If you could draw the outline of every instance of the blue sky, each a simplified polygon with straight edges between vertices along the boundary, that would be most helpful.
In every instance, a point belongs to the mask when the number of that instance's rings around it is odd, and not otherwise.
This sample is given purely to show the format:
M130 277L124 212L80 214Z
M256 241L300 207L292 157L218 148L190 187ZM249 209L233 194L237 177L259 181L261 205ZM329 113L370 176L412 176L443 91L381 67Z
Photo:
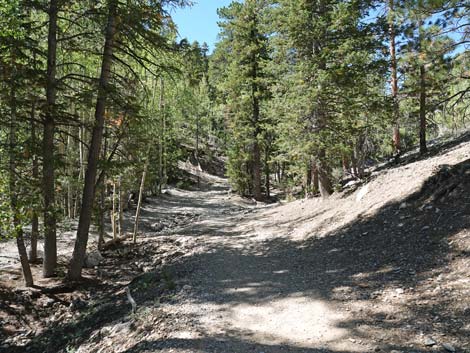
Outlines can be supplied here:
M233 0L193 0L194 6L181 9L172 10L171 13L173 19L177 25L179 33L181 38L187 38L191 42L196 40L201 43L206 42L212 51L217 38L218 30L217 22L219 19L217 15L217 8L223 7L229 5Z

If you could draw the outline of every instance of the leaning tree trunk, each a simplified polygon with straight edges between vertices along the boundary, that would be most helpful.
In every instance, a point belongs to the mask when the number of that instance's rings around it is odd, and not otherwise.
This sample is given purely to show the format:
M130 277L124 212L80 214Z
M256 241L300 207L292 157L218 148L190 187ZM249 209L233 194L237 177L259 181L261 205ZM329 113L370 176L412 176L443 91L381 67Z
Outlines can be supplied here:
M145 186L145 182L148 168L150 157L150 148L148 148L146 161L144 167L143 173L142 174L141 185L140 185L138 201L135 218L133 234L133 243L135 244L137 240L138 227L139 223L141 209L143 197L143 194Z
M17 142L16 139L17 134L16 127L16 96L14 79L15 79L14 71L13 69L10 94L11 102L11 114L9 142L9 183L10 205L13 217L14 233L16 237L18 251L24 279L26 286L31 287L33 286L33 279L28 259L26 247L24 242L23 231L20 220L20 214L17 196L18 192L16 164L16 151L15 151Z
M95 193L95 186L98 163L103 135L104 120L104 116L113 57L113 53L116 30L117 4L117 0L111 0L109 4L108 20L106 28L105 43L103 53L97 100L95 111L95 119L90 146L88 157L88 162L84 182L84 186L76 240L71 260L69 265L68 276L68 280L80 280L82 269L85 257L88 239Z
M42 181L44 204L44 249L43 272L43 277L50 277L54 276L57 260L56 227L54 173L54 137L56 105L56 68L57 34L58 0L51 0L49 8L48 50L47 55L46 103L44 124L43 141L43 183Z

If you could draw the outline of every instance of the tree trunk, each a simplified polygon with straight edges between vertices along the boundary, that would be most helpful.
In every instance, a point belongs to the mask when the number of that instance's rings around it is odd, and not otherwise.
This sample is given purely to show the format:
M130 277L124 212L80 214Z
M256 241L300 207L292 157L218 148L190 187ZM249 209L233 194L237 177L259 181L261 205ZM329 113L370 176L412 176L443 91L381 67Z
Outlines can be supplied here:
M200 189L200 176L201 166L199 160L199 145L200 123L199 119L200 121L199 113L196 118L196 142L195 157L198 169L197 180L197 188Z
M43 275L45 278L54 276L57 262L56 226L55 203L55 187L54 164L54 137L56 106L56 68L57 34L58 0L51 0L49 8L48 47L47 58L46 98L43 140L43 186L44 208L44 248Z
M10 91L11 107L11 115L9 141L9 183L10 205L13 218L14 234L16 238L18 251L22 268L22 271L26 287L33 287L33 279L30 266L28 260L27 252L23 236L23 231L20 219L20 212L18 206L18 200L17 198L19 185L17 185L16 156L15 148L17 143L16 138L17 134L16 127L17 122L16 121L16 94L15 89L16 85L15 81L15 69L13 68Z
M424 154L427 152L426 131L426 77L426 73L424 65L420 65L420 101L419 106L420 128L419 132L420 142L420 154Z
M98 211L99 215L98 220L98 248L101 249L105 241L104 237L105 233L105 187L104 178L103 180L99 186L99 200Z
M95 119L88 157L88 162L84 182L84 186L76 240L71 260L69 265L68 276L69 280L79 280L80 278L86 252L94 198L95 194L95 181L97 173L97 169L103 135L104 120L104 116L111 70L116 29L116 20L117 0L111 0L109 4L108 17L102 61L97 100L95 111Z
M259 142L258 137L260 131L258 124L259 124L260 112L259 101L256 95L257 91L257 87L256 83L253 83L252 94L253 123L254 125L253 148L252 163L253 185L253 195L255 199L259 201L262 199L261 190L261 154ZM254 74L253 81L255 80L257 75L256 68L256 63L254 63Z
M420 72L420 82L419 108L419 112L420 126L419 130L420 148L420 154L424 154L427 152L426 133L426 98L426 71L424 63L421 63L419 68ZM420 33L419 40L419 51L421 55L422 49L422 42L423 38L422 31L423 21L420 21L419 28ZM424 60L423 57L419 59Z
M325 160L325 151L321 150L319 154L319 161L317 165L319 183L319 187L320 193L323 198L327 198L332 194L333 190L330 178L329 168L327 163Z
M121 237L123 233L123 204L124 200L123 200L122 183L122 178L123 177L119 176L118 181L118 198L119 202L118 207L118 214L119 212L118 219L118 236Z
M258 144L257 138L254 139L256 139L253 146L253 161L252 165L253 177L253 195L255 199L256 200L260 201L262 199L261 190L261 156L259 142Z
M111 222L113 237L113 239L116 239L117 237L116 216L116 184L114 180L113 181L112 201L112 203Z
M32 227L31 232L31 245L29 255L29 261L32 263L36 263L38 259L37 258L37 245L39 234L39 216L35 206L32 213L31 222ZM37 138L36 133L35 110L35 102L33 101L31 112L31 144L33 149L36 149ZM39 180L39 167L38 158L36 152L33 153L32 169L32 173L33 179L35 183Z
M143 192L145 187L145 184L146 176L148 168L150 156L150 147L147 152L147 156L142 175L141 183L140 187L139 192L138 202L136 211L134 227L133 236L133 242L135 245L137 238L138 227L139 221L141 208L143 196Z
M270 197L270 190L271 186L270 182L271 172L269 164L269 160L270 150L268 147L266 147L265 152L265 194L267 199L271 198Z
M312 189L314 194L318 193L319 191L319 176L317 164L316 162L313 162L312 167L312 182L313 186Z
M72 130L70 127L69 129L67 138L66 155L69 160L66 167L67 177L67 208L68 218L71 219L73 218L73 196L72 179L74 175L73 171L70 167L72 164L70 160L71 159L73 147L72 142Z
M393 130L393 140L394 154L399 155L401 151L401 142L399 122L399 114L398 91L397 66L396 47L396 39L394 7L394 0L389 0L389 23L390 45L390 57L391 79L391 89L393 105L393 121L394 125Z
M160 104L159 102L161 119L159 149L159 182L158 191L160 195L162 192L162 188L164 180L164 160L165 146L164 148L165 140L165 115L164 108L165 110L164 101L164 82L163 77L160 77Z

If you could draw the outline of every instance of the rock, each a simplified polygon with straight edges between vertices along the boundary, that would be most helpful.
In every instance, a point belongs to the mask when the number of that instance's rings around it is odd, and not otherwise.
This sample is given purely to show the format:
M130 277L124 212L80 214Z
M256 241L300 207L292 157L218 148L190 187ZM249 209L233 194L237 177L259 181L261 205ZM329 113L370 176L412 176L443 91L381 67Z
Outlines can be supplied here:
M404 294L405 290L404 292L404 289L400 288L398 288L395 290L396 294Z
M369 186L368 184L366 185L360 189L356 196L356 202L357 202L361 201L368 192L369 190Z
M46 298L42 301L42 306L44 307L48 307L52 306L55 302L55 300L51 298L48 297Z
M85 267L88 268L92 268L99 265L104 259L101 254L98 250L95 250L86 255L85 260Z
M443 343L442 346L446 351L451 352L456 352L456 350L451 344L447 343Z
M157 222L153 224L152 223L151 227L154 232L159 232L164 231L162 230L166 227L165 226L162 222Z
M188 285L184 285L182 289L185 291L190 291L192 288L192 286Z
M117 324L111 329L111 333L116 334L116 333L123 334L123 335L129 333L131 330L132 325L131 322L125 322Z
M69 306L70 309L73 310L79 310L85 308L87 305L87 303L78 298L74 299L73 299Z
M427 337L426 339L425 337L424 344L426 346L432 346L436 345L436 341L432 338L431 337Z
M405 202L404 202L400 204L399 209L404 209L408 207L408 204Z

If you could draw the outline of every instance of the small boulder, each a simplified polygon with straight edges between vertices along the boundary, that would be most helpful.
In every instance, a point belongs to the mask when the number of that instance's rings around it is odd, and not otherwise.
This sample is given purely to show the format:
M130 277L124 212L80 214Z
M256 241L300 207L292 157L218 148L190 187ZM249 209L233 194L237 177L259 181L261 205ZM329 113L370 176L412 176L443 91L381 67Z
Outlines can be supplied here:
M451 344L447 343L443 343L442 345L445 350L452 353L456 352L456 350Z
M436 345L436 341L432 338L431 337L427 337L426 339L425 337L424 344L426 346L432 346Z
M95 250L86 255L85 260L85 267L88 268L92 268L99 265L104 259L100 252L97 250Z
M159 222L152 224L151 227L154 232L159 232L164 231L162 230L166 227L165 226L163 223Z

